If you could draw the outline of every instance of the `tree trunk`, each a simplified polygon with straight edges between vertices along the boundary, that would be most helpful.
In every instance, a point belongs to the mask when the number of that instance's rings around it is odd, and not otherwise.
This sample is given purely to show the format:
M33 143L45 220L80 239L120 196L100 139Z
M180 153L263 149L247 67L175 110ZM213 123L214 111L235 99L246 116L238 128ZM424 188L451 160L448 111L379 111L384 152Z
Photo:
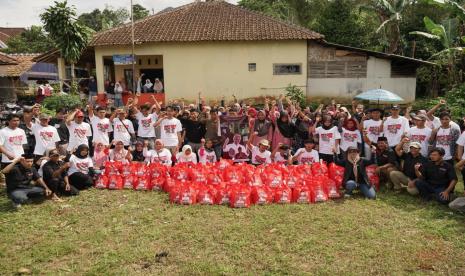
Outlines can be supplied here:
M71 83L74 82L75 76L75 64L73 63L71 63Z

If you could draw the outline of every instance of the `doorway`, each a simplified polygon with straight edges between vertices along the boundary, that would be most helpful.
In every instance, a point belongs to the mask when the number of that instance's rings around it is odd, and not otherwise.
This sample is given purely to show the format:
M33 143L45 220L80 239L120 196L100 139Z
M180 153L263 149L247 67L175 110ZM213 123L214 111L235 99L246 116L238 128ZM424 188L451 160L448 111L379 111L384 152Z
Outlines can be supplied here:
M163 84L164 86L164 80L163 69L140 69L140 73L145 75L142 78L142 85L144 85L147 79L150 79L151 82L154 83L156 78L158 78ZM164 89L165 91L165 88Z

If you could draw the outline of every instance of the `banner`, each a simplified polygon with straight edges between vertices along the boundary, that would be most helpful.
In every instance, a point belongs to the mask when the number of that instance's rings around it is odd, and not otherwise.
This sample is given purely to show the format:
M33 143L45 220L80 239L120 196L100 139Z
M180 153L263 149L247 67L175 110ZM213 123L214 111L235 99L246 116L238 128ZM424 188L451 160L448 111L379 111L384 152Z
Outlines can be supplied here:
M223 150L223 158L232 159L237 162L249 161L249 157L247 151L246 146L249 136L249 132L248 117L245 115L233 116L225 115L221 115L220 118L220 126L221 136L226 138L226 145Z
M132 55L113 55L113 59L114 65L129 65L133 64L133 60Z

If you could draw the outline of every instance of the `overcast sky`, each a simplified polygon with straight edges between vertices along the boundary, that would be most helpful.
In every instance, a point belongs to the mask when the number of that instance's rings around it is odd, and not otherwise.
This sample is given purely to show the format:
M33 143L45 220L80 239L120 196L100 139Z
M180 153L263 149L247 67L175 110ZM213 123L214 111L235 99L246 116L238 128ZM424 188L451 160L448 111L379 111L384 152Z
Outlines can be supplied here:
M39 16L44 10L47 7L53 4L54 0L0 0L0 27L28 27L32 25L37 25L41 24ZM68 0L68 2L76 7L79 14L86 12L89 12L96 8L103 9L106 4L116 8L121 7L125 7L130 8L130 0ZM155 13L167 7L175 7L189 3L195 0L133 0L133 4L139 4L150 10L152 13L152 8ZM227 2L233 3L237 3L239 0L227 0Z

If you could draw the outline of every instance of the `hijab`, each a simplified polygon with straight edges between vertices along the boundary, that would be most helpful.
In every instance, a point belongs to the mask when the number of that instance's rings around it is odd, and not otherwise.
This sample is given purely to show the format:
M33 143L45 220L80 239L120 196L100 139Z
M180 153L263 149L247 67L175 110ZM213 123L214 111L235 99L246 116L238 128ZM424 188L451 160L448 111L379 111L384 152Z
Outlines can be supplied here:
M97 167L101 167L106 160L107 162L107 152L106 148L102 148L101 150L98 150L98 144L102 144L100 143L99 143L94 147L94 151L93 160L96 166Z
M353 118L347 118L349 119L345 119L343 123L343 127L348 130L350 131L354 131L357 130L357 121ZM353 127L351 128L348 127L348 123L350 122L353 122Z
M146 88L151 88L153 85L150 80L151 79L146 79L146 82L144 86L148 87Z
M349 150L347 153L347 161L352 164L353 168L353 170L355 181L356 182L358 183L358 164L360 160L360 155L358 152L353 154Z
M78 146L74 154L77 158L82 159L84 159L88 157L89 155L89 147L87 145L83 144L82 144ZM84 156L81 155L81 151L85 149L87 149L88 154Z
M161 81L157 78L155 79L154 90L157 91L162 91L163 89L163 85Z
M266 119L266 112L263 110L261 110L257 113L262 113L265 117L265 119L263 120L259 120L258 115L254 122L254 131L259 133L258 134L257 136L262 137L268 134L269 130L271 126L271 122L270 121Z
M290 120L289 116L286 112L282 111L281 110L280 115L277 121L277 125L280 132L285 138L293 138L296 130L294 124L290 122ZM285 117L289 118L287 122L284 122L282 119Z
M137 150L137 146L140 145L143 147L143 144L141 141L138 141L136 144L132 153L132 157L133 161L139 162L143 162L145 159L144 155L144 151L143 149L140 151Z

